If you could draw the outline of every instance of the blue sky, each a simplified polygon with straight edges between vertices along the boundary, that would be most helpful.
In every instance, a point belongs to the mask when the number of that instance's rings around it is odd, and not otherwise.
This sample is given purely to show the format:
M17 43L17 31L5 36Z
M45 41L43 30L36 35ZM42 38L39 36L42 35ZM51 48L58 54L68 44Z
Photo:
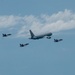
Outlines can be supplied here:
M75 1L73 0L61 0L63 1L59 0L36 0L38 1L32 0L0 0L0 38L0 75L75 75L75 7ZM53 33L53 35L51 39L46 39L46 38L34 41L34 40L27 39L30 37L29 30L30 28L34 33L35 35L51 32ZM9 37L5 38L2 37L2 33L10 33L13 34ZM56 43L55 44L53 40L56 38L62 38L63 40L62 42ZM28 41L29 45L23 48L20 48L19 45L21 43L27 43Z

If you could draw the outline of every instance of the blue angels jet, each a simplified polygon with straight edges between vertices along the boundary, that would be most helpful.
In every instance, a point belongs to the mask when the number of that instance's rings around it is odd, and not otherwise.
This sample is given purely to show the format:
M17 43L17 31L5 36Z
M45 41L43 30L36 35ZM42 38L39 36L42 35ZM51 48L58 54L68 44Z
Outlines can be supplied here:
M64 39L54 39L54 42L59 42L63 40Z
M34 35L34 33L30 30L29 29L31 37L30 39L31 39L35 40L44 38L46 35L48 40L49 39L50 39L52 35L51 31L50 33L48 33L40 35Z
M12 35L10 34L2 34L3 37L6 37Z
M29 45L29 43L25 43L27 44L20 44L20 47L23 47Z

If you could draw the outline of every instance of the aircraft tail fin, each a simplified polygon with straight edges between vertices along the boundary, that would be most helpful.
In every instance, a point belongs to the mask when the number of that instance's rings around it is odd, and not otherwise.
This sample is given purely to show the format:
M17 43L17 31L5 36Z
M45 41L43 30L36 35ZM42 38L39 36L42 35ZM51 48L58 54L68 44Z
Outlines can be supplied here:
M30 32L31 38L33 38L35 36L31 30L29 30Z

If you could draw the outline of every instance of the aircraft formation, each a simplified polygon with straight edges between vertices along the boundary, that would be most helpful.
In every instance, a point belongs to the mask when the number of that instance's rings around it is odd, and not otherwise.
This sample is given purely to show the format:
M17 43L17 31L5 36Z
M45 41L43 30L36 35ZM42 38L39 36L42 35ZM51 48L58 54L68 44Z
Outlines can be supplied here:
M52 33L51 32L49 33L44 34L40 35L36 35L38 36L34 35L34 33L30 30L29 30L31 37L28 39L36 40L41 39L45 37L48 39L51 39ZM30 44L28 43L24 43L26 44L20 44L19 43L20 47L24 47ZM2 34L2 37L7 37L13 35L11 34ZM58 42L63 41L63 39L54 39L54 42Z

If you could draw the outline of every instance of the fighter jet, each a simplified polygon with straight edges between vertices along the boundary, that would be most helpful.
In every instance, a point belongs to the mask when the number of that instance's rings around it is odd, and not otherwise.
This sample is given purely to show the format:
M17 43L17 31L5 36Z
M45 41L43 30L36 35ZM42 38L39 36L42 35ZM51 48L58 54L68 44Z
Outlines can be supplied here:
M6 37L12 35L10 34L2 34L3 37Z
M59 42L63 40L64 39L54 39L54 42Z
M28 38L31 39L35 40L44 38L46 35L48 40L49 39L50 39L52 35L51 31L50 33L48 33L44 34L35 36L33 32L30 30L29 29L31 37L32 38Z
M20 47L23 47L29 45L29 43L25 43L27 44L20 44Z

